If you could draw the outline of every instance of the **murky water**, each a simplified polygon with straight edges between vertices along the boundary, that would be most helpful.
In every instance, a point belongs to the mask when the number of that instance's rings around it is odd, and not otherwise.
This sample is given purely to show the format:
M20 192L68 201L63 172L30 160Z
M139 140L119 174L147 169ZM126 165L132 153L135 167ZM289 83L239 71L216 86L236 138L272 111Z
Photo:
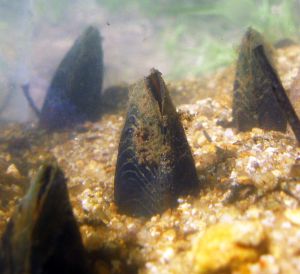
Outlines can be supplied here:
M59 1L31 0L13 1L2 0L0 6L0 273L269 273L299 273L300 198L299 175L299 84L300 50L297 12L299 8L298 1L171 1L145 1L67 0Z

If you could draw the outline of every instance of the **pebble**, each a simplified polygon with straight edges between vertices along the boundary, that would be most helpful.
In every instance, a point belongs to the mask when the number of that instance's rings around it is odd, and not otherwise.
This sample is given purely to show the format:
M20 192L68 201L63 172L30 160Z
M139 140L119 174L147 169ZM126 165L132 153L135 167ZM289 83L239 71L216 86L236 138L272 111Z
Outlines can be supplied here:
M300 226L300 210L298 209L287 209L286 211L285 209L284 215L289 221L296 225Z
M15 165L13 164L11 164L7 169L6 174L13 176L13 177L18 179L21 178L20 172L19 171Z
M229 269L228 274L238 270L244 265L248 263L257 261L263 251L263 248L258 246L263 246L266 239L262 226L257 222L242 223L234 222L231 224L218 224L211 226L199 240L195 244L193 249L194 263L194 273L203 274L220 273L225 269Z

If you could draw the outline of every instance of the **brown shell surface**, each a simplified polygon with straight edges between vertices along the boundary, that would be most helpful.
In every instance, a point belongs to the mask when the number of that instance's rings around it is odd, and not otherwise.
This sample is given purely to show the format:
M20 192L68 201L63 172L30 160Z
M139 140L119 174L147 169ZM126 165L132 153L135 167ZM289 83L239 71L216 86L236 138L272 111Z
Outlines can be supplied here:
M171 149L169 143L164 143L163 138L161 134L161 130L159 126L163 123L163 116L157 114L160 112L158 105L155 100L151 95L150 97L150 92L145 84L145 80L141 80L134 88L129 99L129 108L133 103L135 106L138 101L138 106L141 117L137 121L137 125L134 129L134 138L133 143L137 152L136 154L139 156L138 160L142 165L142 163L159 164L161 154L166 154L170 155Z

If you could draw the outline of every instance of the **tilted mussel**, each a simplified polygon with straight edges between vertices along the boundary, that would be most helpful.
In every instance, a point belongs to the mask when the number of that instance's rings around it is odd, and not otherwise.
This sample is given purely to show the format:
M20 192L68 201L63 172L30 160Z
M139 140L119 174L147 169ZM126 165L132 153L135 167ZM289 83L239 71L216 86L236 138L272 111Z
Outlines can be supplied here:
M233 124L239 131L248 131L255 127L270 130L285 132L287 127L287 120L281 108L272 91L273 83L274 79L270 78L268 74L264 73L257 57L254 53L254 49L260 45L263 47L267 57L271 66L274 67L272 59L272 47L266 43L260 33L251 28L249 28L243 38L237 63L233 95L233 108L232 112L233 116Z
M78 274L89 273L87 267L85 252L78 227L74 217L69 199L65 178L63 172L55 165L45 165L40 168L27 193L21 201L10 220L2 237L0 244L0 273L7 274L37 274L66 273Z
M297 139L298 143L300 143L300 121L294 108L289 99L283 86L282 85L276 72L271 65L266 55L263 47L260 45L254 49L254 53L261 67L268 78L272 80L272 89L274 96L284 113Z
M118 208L119 212L135 216L150 216L162 212L166 209L175 206L179 195L190 193L195 193L199 187L194 161L182 126L175 108L172 102L167 89L159 71L152 69L150 75L137 83L130 89L128 111L124 127L121 134L115 175L114 190L115 201Z
M90 26L84 32L75 42L58 67L48 90L40 115L40 125L45 128L52 130L67 127L86 120L94 120L98 117L100 109L102 81L103 75L103 55L101 43L101 38L98 30L94 27Z

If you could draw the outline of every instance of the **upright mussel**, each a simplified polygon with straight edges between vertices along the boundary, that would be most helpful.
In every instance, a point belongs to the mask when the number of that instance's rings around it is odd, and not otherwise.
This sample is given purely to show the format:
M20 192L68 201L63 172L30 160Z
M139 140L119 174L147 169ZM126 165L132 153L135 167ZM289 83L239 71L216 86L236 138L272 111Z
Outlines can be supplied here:
M0 244L0 273L7 274L52 274L56 273L73 274L82 274L89 273L85 256L85 252L78 227L74 217L69 199L65 178L61 170L55 165L44 165L40 169L37 175L33 181L27 193L21 201L10 220L2 237Z
M152 69L150 75L135 84L130 90L128 111L124 127L121 135L115 176L114 195L119 212L135 216L149 216L160 213L166 209L175 205L179 195L190 193L195 193L199 187L194 161L182 126L175 108L172 102L167 89L159 71Z
M272 56L272 47L266 43L260 33L249 27L242 41L236 69L236 75L234 84L233 101L233 108L232 112L233 116L233 124L238 130L243 131L251 130L252 128L257 127L268 130L275 130L285 132L287 127L287 119L272 90L274 83L273 84L274 79L270 78L269 75L264 72L259 60L253 50L259 46L262 46L271 66L274 67Z
M101 38L98 30L94 27L90 26L83 33L75 42L62 61L56 71L49 88L40 114L40 125L45 128L52 130L71 126L77 123L87 120L94 120L98 117L100 109L102 81L103 75L103 55L101 43Z

